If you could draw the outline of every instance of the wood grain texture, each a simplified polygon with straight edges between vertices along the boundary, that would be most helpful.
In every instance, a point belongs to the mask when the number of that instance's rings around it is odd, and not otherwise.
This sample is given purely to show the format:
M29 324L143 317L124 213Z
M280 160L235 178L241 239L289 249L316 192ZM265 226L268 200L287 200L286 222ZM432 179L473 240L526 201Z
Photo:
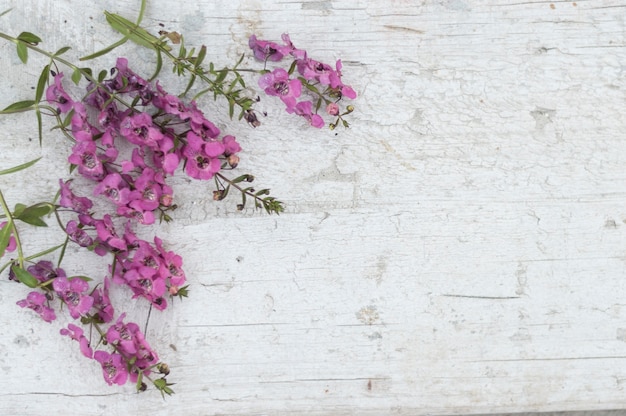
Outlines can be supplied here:
M344 80L359 92L352 128L335 132L307 130L269 98L259 104L269 114L259 129L229 122L225 110L208 100L201 103L222 129L238 136L244 148L240 170L253 173L288 205L281 217L234 210L235 200L213 203L208 185L179 179L177 220L158 231L184 257L193 295L164 314L152 313L148 336L172 368L177 394L163 403L155 392L136 395L132 387L110 388L102 382L99 368L81 357L74 345L58 336L58 325L49 325L14 306L28 291L3 279L0 283L0 312L5 326L0 342L0 414L275 415L381 415L456 414L625 408L624 387L626 380L626 184L625 105L626 9L620 1L387 1L221 1L171 2L151 0L144 22L152 29L181 30L190 44L208 44L214 61L226 65L246 50L250 33L273 39L287 31L296 45L323 61L344 60ZM72 44L74 58L92 52L115 39L100 12L105 9L133 17L139 5L111 0L95 5L76 0L8 0L12 12L0 19L0 30L15 34L25 29L42 35L49 50ZM0 184L8 199L34 202L52 192L65 170L53 164L69 147L51 131L43 148L38 147L33 117L0 117L0 169L43 155L47 167L10 177L20 184L12 189L4 176ZM0 42L0 107L30 96L43 60L33 57L28 67L20 64L10 45ZM143 61L146 74L153 67L151 54L126 45L120 52ZM35 249L57 242L58 234L30 234ZM95 266L76 257L67 265L85 273L97 273ZM148 308L140 304L129 313L143 320ZM113 65L113 56L97 61L105 68Z

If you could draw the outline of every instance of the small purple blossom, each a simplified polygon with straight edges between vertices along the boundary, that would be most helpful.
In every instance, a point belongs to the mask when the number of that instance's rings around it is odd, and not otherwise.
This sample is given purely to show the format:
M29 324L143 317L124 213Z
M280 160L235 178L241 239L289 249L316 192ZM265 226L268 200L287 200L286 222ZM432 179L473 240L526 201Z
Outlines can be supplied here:
M151 116L148 113L142 112L132 116L128 116L121 122L119 131L122 136L132 143L141 146L146 146L152 149L158 149L159 147L158 142L163 138L163 134L159 129L155 127Z
M312 113L312 108L313 104L309 101L304 101L298 103L295 107L294 112L299 115L305 118L313 127L320 128L324 126L324 122L321 116Z
M274 42L256 39L258 38L254 35L250 36L249 41L249 46L253 51L255 57L262 61L280 61L285 56L291 53L295 49L288 36L285 33L282 38L285 43L284 45L280 45Z
M60 198L59 203L62 207L69 208L80 214L87 214L89 210L93 207L93 202L89 198L85 197L78 197L71 191L70 187L71 179L63 183L63 180L59 180L60 186Z
M48 261L42 260L28 267L27 271L33 275L38 281L43 283L58 277L67 277L65 271L60 268L55 268L52 262Z
M92 294L94 301L92 308L96 310L96 315L105 323L112 322L114 314L114 309L112 305L109 297L110 279L105 276L103 286L96 288Z
M89 289L88 283L79 278L74 278L70 280L68 278L60 276L53 280L53 287L58 296L59 296L68 307L71 317L77 319L82 315L87 313L93 304L94 298L84 293Z
M128 379L128 372L126 368L126 363L123 357L119 354L115 353L111 354L105 351L98 350L94 354L93 358L101 364L103 371L103 375L106 383L110 385L116 384L119 385L124 385Z
M75 325L70 323L67 328L62 328L59 333L64 336L69 336L70 338L79 342L81 352L85 357L89 358L93 358L93 351L90 345L89 341L84 335L83 330L79 327Z
M205 142L193 132L189 132L187 135L187 144L182 151L187 160L185 171L187 175L195 179L199 179L203 180L210 179L221 169L221 161L214 156L220 155L211 156L205 152Z
M79 225L75 220L70 220L66 225L65 229L67 234L70 239L82 247L90 247L93 243L93 238L82 228Z
M296 99L301 96L302 84L298 79L290 79L288 72L281 68L277 68L273 72L262 75L258 82L259 86L264 89L265 93L271 96L278 96L285 104L288 110L296 106Z
M26 307L33 310L40 315L43 320L49 323L56 319L56 316L54 310L44 304L48 302L48 301L45 295L39 292L33 291L28 294L26 299L18 301L17 305L23 308Z
M72 109L74 102L69 95L65 91L62 84L63 73L59 73L54 76L54 83L47 88L46 93L46 99L50 104L55 104L61 113L63 114L68 112Z

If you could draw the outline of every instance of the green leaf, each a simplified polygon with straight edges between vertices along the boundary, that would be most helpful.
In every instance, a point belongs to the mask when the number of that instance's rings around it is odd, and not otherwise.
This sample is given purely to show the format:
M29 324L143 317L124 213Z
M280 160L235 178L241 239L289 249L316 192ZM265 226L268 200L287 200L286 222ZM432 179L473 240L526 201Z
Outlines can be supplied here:
M157 49L156 51L157 57L157 62L154 74L150 77L148 81L153 81L159 74L162 68L163 64L163 60L161 51Z
M33 105L34 107L35 101L33 100L26 100L22 101L16 102L10 105L1 111L0 110L0 114L6 114L18 112L32 109Z
M37 86L35 97L35 102L38 103L40 102L43 96L46 84L46 81L47 83L50 72L50 65L45 65L40 75Z
M80 81L82 76L80 68L76 68L73 72L71 79L74 83L76 85L78 85Z
M7 246L8 246L11 235L12 227L8 223L1 229L0 230L0 259L4 254Z
M23 260L29 261L46 255L55 251L64 246L64 244L60 244L60 245L55 246L27 257Z
M90 55L79 58L80 61L90 60L106 54L110 52L119 46L123 45L128 39L127 37L123 38L119 41L105 48Z
M68 46L67 46L58 50L54 55L54 57L57 57L65 53L72 48Z
M41 157L38 158L30 161L20 165L7 169L0 171L0 175L4 175L14 173L27 168L33 165L38 162L41 158Z
M43 136L43 127L41 111L38 107L35 112L37 120L38 134L39 143L40 147L42 146Z
M197 68L199 67L205 58L206 57L207 49L205 45L202 45L198 54L194 62L194 66Z
M236 101L232 98L230 98L228 99L229 105L229 116L232 120L234 114L235 102Z
M45 203L41 204L36 204L25 209L17 215L13 216L16 218L30 225L46 227L48 225L40 218L49 214L54 210L54 206L52 204Z
M223 82L226 77L228 73L228 70L229 69L225 68L224 69L217 72L217 76L218 75L214 82L216 83L220 83Z
M237 68L242 62L245 56L245 54L242 54L240 58L235 65L234 68Z
M17 54L20 60L25 64L27 63L28 55L28 50L25 43L21 42L18 42L16 47L17 49Z
M93 279L87 276L81 275L75 275L77 276L72 276L67 279L69 280L78 279L87 282L93 281Z
M18 202L15 206L13 213L14 218L15 217L20 215L27 207L26 205L19 203Z
M36 288L39 282L31 273L16 265L12 265L11 269L19 281L23 283L27 286L31 288Z
M103 70L99 72L98 77L98 82L101 83L106 77L108 73L106 70Z
M13 9L11 8L9 9L8 9L4 11L1 14L0 12L0 17L1 17L8 13Z
M35 35L29 32L21 32L17 37L17 39L22 41L33 45L37 45L38 43L42 42L42 39Z

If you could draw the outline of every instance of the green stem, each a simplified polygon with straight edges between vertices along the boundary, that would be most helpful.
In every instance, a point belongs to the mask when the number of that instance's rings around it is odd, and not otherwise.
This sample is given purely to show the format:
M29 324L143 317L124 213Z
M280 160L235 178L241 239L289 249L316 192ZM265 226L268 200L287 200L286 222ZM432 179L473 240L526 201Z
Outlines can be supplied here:
M7 220L7 225L5 226L11 227L13 235L15 239L17 249L19 266L22 268L24 267L24 259L22 247L20 237L19 239L19 234L10 210L8 206L1 190L0 191L0 205L5 213Z

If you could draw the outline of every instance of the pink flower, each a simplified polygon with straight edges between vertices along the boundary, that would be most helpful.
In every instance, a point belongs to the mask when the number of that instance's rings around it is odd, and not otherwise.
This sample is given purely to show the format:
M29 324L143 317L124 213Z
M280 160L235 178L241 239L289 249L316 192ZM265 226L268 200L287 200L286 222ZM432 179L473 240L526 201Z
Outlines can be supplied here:
M56 319L54 310L43 304L48 301L44 294L34 291L28 294L26 299L18 301L17 305L23 308L26 307L33 310L40 315L43 320L49 323Z
M43 283L58 277L66 277L66 273L63 269L54 267L52 262L42 260L33 265L28 267L27 271L33 275L38 281Z
M57 107L61 113L67 113L72 109L74 102L68 94L64 91L62 84L63 73L59 73L54 76L54 83L47 88L46 93L46 99L49 103L58 105Z
M93 351L90 345L89 341L84 335L83 330L79 327L75 325L70 323L68 325L68 329L63 328L60 330L60 334L65 336L69 336L70 338L79 342L81 352L85 357L89 358L93 358Z
M189 132L187 135L187 144L183 150L183 154L187 159L185 171L190 177L197 179L211 179L221 168L221 164L220 160L207 154L205 150L205 142L193 132Z
M163 134L159 129L154 126L152 118L148 113L141 113L127 117L121 122L119 131L121 135L127 139L131 143L142 146L146 146L152 149L158 149L159 147L158 142L163 139Z
M253 34L249 39L249 46L253 51L255 57L262 61L268 60L273 61L279 61L286 55L287 55L295 49L288 36L286 33L283 37L284 45L280 45L274 42L260 40Z
M126 369L126 363L122 356L116 353L112 354L105 351L98 350L94 354L93 358L101 364L105 381L110 385L116 384L121 385L125 384L128 378L128 373Z
M96 311L97 316L105 323L111 322L113 318L114 314L114 309L111 303L109 296L110 279L105 277L103 287L99 287L94 291L92 295L94 299L93 307Z
M324 122L322 118L318 115L312 113L312 108L313 104L309 101L304 101L298 103L295 108L294 112L299 115L305 118L313 127L320 128L324 126Z
M93 202L89 198L85 197L79 197L74 194L71 190L69 186L71 180L64 182L61 180L59 180L60 186L60 197L59 204L63 207L72 209L78 213L83 214L87 214L89 210L93 207Z
M83 247L88 247L92 245L93 241L92 237L87 234L78 224L75 220L70 220L66 225L66 232L69 238L80 246Z
M297 79L289 79L289 74L283 68L277 68L273 72L262 75L258 82L259 86L264 89L265 93L271 96L278 96L285 104L288 110L296 106L296 99L301 96L302 83Z
M84 293L89 289L88 283L79 278L74 278L70 280L65 277L60 276L53 280L53 287L58 296L59 296L68 307L70 315L75 319L87 313L93 304L94 299L90 296Z

